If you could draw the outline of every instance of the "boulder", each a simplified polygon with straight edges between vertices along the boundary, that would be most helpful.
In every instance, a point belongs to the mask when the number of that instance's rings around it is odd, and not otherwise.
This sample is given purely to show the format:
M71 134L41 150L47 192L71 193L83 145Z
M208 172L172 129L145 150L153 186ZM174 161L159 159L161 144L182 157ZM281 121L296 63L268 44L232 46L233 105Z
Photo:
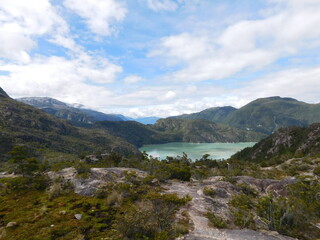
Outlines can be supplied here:
M17 222L10 222L5 226L8 228L13 228L18 226Z
M77 220L81 220L82 216L82 214L76 214L74 215Z

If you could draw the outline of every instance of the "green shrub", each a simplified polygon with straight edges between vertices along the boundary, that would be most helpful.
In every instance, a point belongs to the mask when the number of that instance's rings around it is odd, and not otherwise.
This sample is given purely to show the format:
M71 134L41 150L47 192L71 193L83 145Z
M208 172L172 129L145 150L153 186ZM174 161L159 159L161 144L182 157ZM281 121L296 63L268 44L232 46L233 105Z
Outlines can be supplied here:
M203 192L204 194L213 198L216 196L216 191L212 188L208 187L204 187Z
M242 228L255 228L252 211L255 206L255 205L252 198L248 195L241 193L243 194L234 195L230 201L229 200L229 204L233 207L232 212L235 218L235 219L234 223L238 226Z
M8 190L12 191L17 192L29 189L30 185L30 179L25 177L16 177L14 178L7 178L2 180L6 185Z
M215 214L211 212L207 212L206 215L206 216L209 220L212 225L217 228L225 228L227 227L227 223L226 220L220 217L215 215Z
M50 181L48 177L43 175L39 175L32 178L32 188L38 190L43 191L41 190L45 190L48 186Z
M170 174L170 179L176 179L184 181L189 181L191 177L191 170L189 166L177 166L173 165L175 166L170 166L170 170L171 176Z
M315 175L320 176L320 165L316 167L313 172Z
M244 183L239 183L241 184L237 184L237 188L244 194L249 195L253 197L256 197L258 194L258 192L252 187Z

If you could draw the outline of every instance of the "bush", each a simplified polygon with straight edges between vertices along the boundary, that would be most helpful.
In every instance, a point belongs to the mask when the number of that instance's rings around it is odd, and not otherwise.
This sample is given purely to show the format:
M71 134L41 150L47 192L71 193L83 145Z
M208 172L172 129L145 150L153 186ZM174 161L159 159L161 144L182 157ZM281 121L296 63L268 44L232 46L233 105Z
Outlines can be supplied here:
M189 181L191 177L191 170L189 166L170 166L170 172L171 174L170 179L176 179L184 181Z
M14 178L10 178L2 179L2 180L5 184L6 185L8 190L16 192L25 190L29 188L30 184L30 179L25 177L16 177Z
M227 227L227 223L224 219L220 217L215 215L215 214L211 212L208 212L207 211L206 216L212 225L217 228L225 228Z
M253 197L255 197L259 194L258 193L255 189L248 185L243 183L239 184L237 184L238 189L244 194L249 195Z
M32 188L36 189L37 190L41 190L39 191L45 190L48 186L49 182L49 178L47 176L41 175L39 175L32 178Z
M320 166L318 166L314 169L313 173L318 176L320 176Z
M230 201L229 203L233 208L232 212L235 218L235 219L234 223L238 226L242 228L255 228L252 211L255 205L252 199L248 195L241 193L243 194L234 195Z
M203 190L203 192L204 194L213 198L216 196L216 192L213 188L207 187L206 186Z

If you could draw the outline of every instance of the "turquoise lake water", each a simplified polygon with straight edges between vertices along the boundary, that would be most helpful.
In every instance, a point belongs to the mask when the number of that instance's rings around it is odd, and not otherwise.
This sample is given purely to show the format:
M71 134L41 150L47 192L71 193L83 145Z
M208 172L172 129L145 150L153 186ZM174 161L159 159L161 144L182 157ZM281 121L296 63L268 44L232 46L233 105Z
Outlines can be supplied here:
M209 158L216 159L228 159L232 155L237 152L247 147L254 146L255 142L226 143L189 143L173 142L175 143L158 144L150 145L146 145L140 148L140 151L146 151L150 155L157 158L164 159L168 156L176 157L177 155L182 156L184 151L192 160L200 159L204 154L210 154Z

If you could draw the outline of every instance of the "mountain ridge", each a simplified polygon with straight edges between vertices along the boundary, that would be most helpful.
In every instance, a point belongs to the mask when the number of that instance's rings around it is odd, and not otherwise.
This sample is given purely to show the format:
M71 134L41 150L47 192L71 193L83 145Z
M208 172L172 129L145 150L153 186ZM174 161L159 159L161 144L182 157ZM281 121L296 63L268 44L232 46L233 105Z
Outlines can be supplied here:
M107 151L107 152L114 151L122 153L125 155L134 154L139 154L139 151L132 145L120 138L111 135L105 131L94 129L88 129L75 127L65 121L24 103L15 100L2 93L2 97L0 101L0 138L1 142L0 147L0 156L4 157L7 152L15 145L25 145L32 150L42 148L64 153L77 154L84 152Z
M45 97L29 97L25 98L18 98L17 100L42 110L57 117L68 120L74 125L84 127L90 127L94 122L99 121L106 121L104 120L113 121L124 121L123 118L114 114L107 114L99 112L94 110L83 108L76 107L70 104L67 104L53 98Z
M16 99L16 100L27 104L42 110L57 117L68 120L74 125L82 127L91 127L95 122L100 121L136 121L145 124L153 124L160 118L156 117L148 117L132 118L125 116L121 114L109 114L86 108L81 104L68 104L53 98L49 97L25 97Z
M221 123L245 130L260 132L268 135L282 127L295 126L305 126L320 121L320 104L311 104L296 100L296 99L285 97L273 96L275 97L259 98L238 109L227 107L219 107L206 109L200 112L187 115L174 116L173 118L194 119L204 119L219 123ZM222 109L224 112L221 114Z

